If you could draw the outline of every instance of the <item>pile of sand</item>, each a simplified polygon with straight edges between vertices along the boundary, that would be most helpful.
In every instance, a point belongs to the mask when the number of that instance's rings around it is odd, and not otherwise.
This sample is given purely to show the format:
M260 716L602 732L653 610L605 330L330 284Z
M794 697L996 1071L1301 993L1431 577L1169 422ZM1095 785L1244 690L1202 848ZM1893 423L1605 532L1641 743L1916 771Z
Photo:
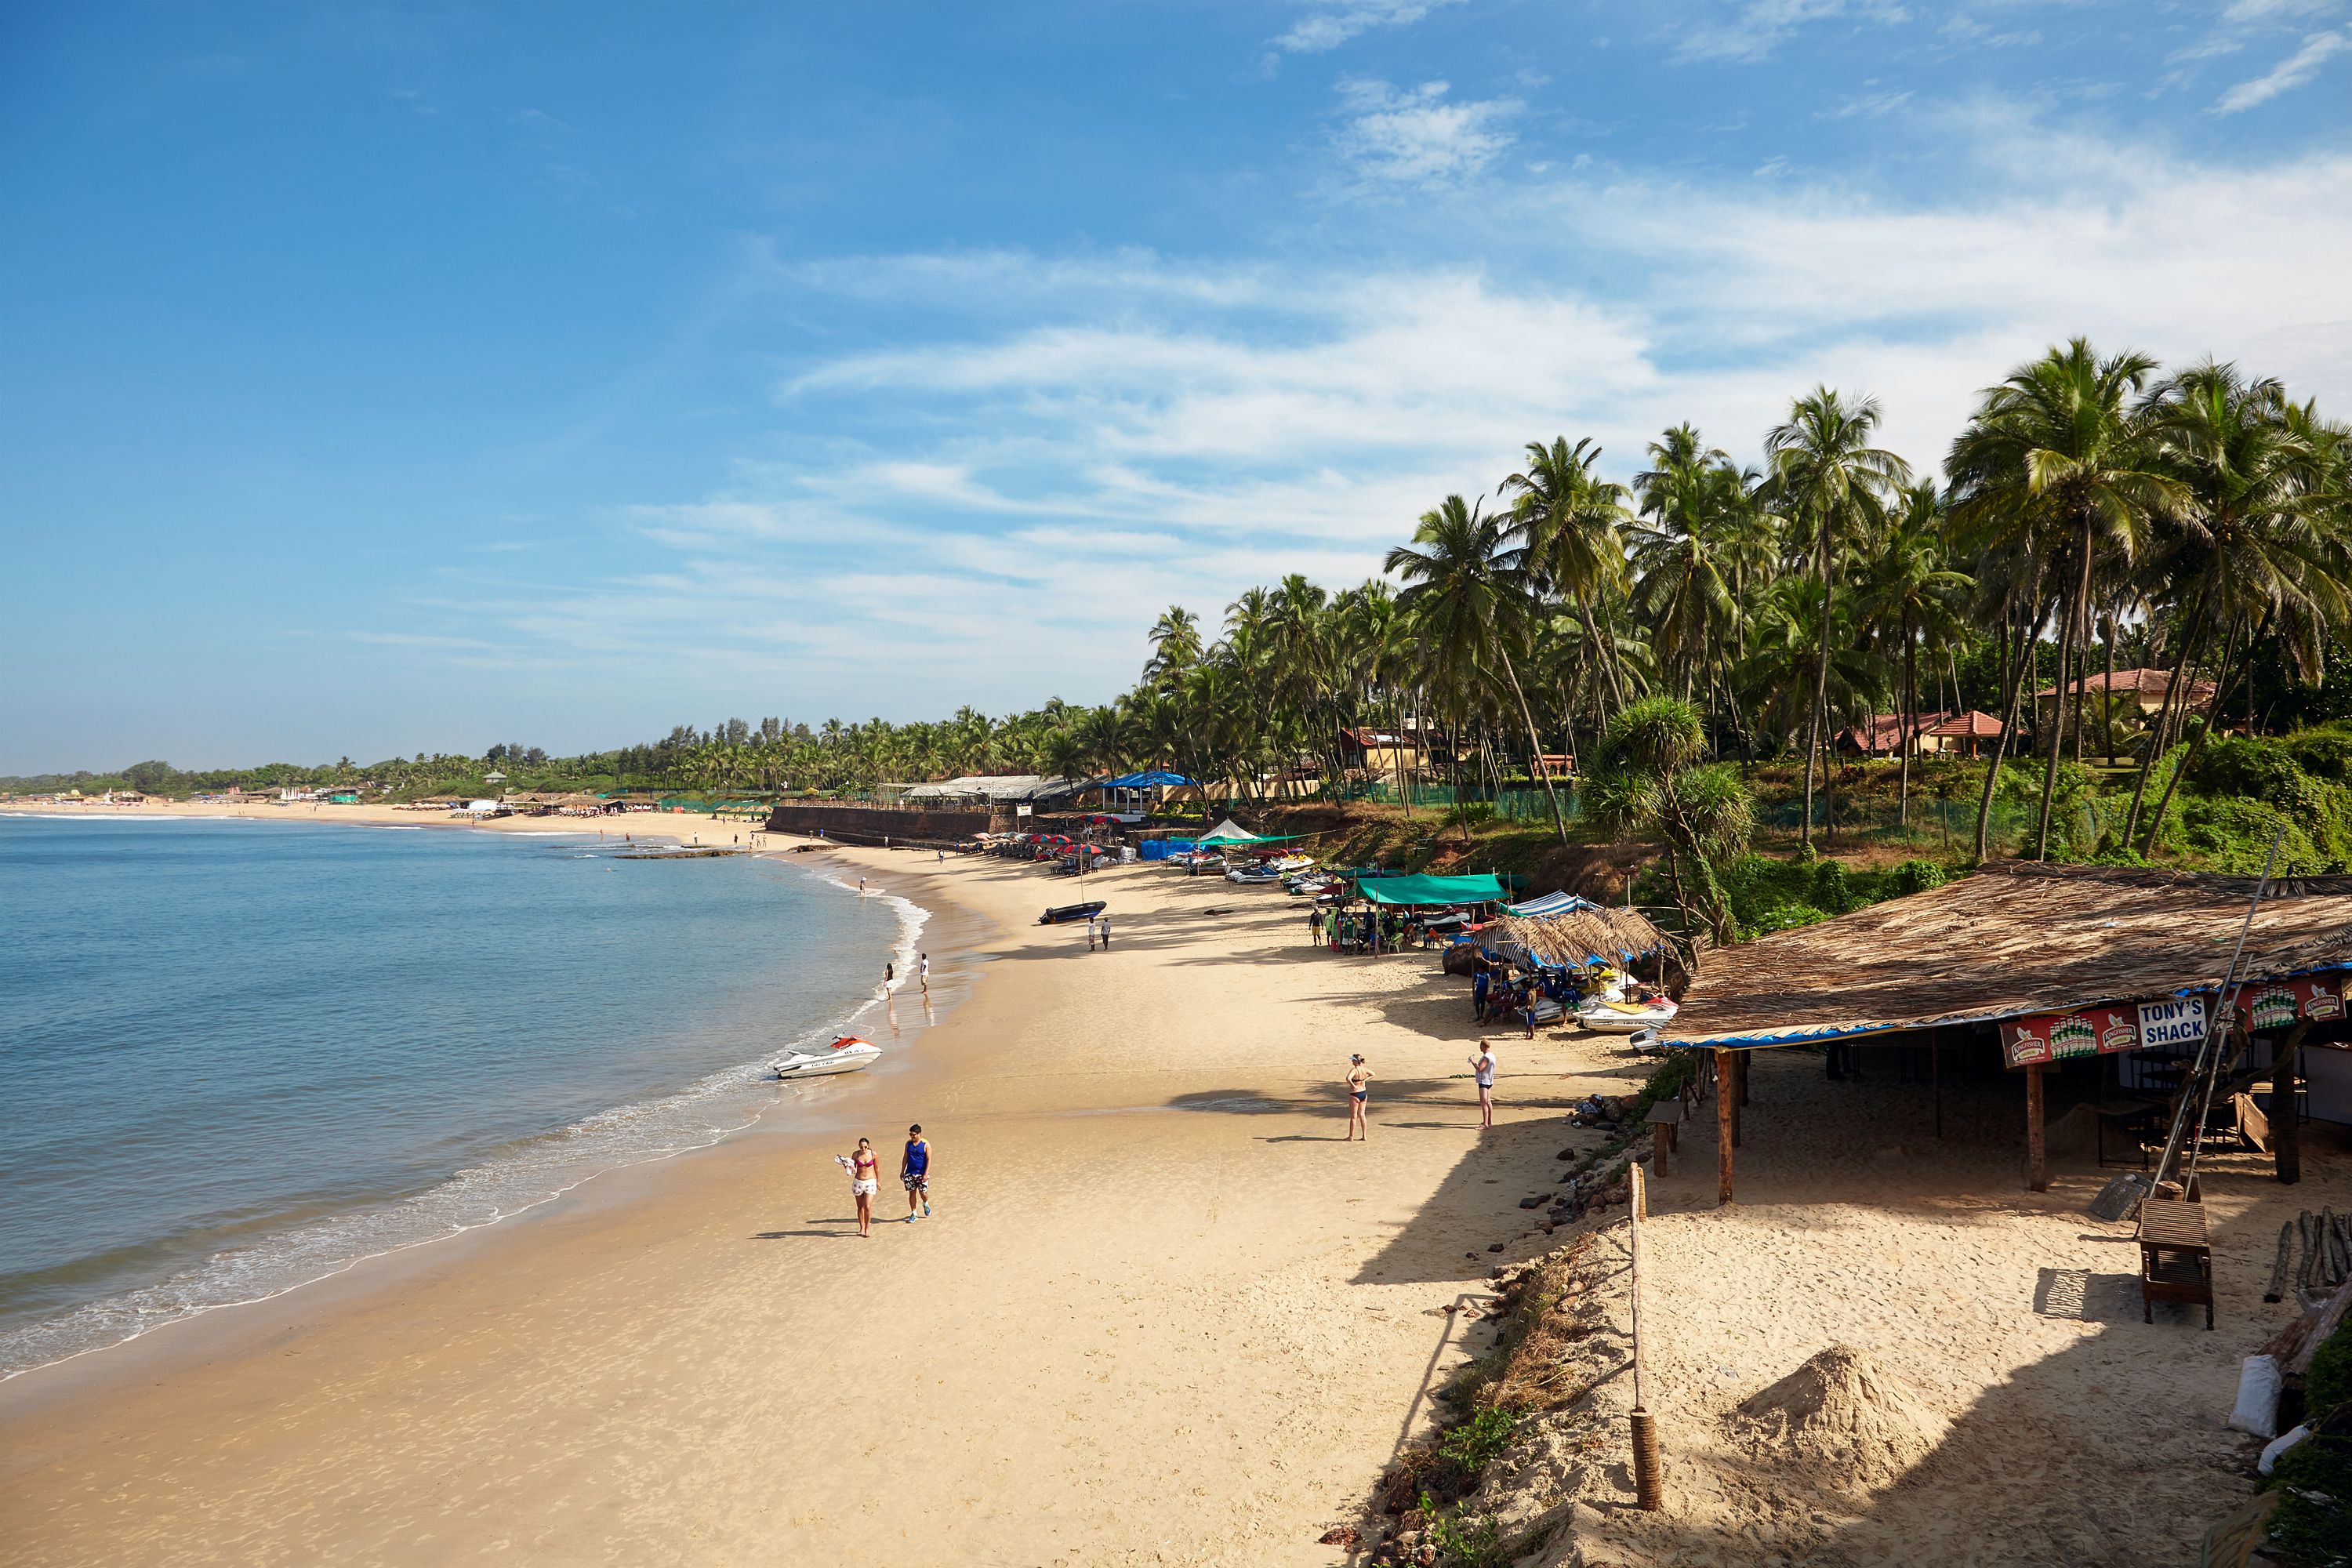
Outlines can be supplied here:
M1932 1451L1943 1439L1946 1424L1860 1350L1833 1344L1738 1406L1732 1422L1758 1457L1830 1489L1876 1489L1892 1483Z

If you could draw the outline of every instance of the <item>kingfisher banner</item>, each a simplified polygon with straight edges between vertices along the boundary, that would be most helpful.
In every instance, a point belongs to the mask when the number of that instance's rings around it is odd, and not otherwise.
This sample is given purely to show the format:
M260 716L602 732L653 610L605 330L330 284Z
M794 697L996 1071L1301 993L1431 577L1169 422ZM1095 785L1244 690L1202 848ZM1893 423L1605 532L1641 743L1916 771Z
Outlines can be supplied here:
M2013 1068L2076 1057L2116 1053L2138 1048L2140 1035L2137 1007L2129 1004L2057 1014L2041 1014L2003 1022L2000 1026L2006 1065Z
M2241 993L2242 1003L2251 1012L2251 1029L2257 1033L2284 1029L2299 1022L2330 1022L2345 1017L2344 976L2336 973L2290 980L2263 982L2247 985ZM2235 1022L2235 1007L2226 1007L2221 1010L2221 1022L2224 1026Z

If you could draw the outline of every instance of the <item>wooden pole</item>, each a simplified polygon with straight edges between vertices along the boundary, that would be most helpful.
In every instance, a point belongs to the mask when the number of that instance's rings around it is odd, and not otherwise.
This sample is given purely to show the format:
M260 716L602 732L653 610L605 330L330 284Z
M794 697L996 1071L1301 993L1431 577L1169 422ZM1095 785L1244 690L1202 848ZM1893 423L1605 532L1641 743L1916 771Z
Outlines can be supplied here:
M1654 1512L1662 1509L1661 1464L1654 1421L1646 1407L1643 1380L1641 1319L1641 1229L1645 1209L1645 1180L1642 1166L1637 1161L1629 1167L1631 1193L1630 1240L1633 1401L1632 1415L1633 1459L1638 1508Z
M2048 1187L2044 1131L2044 1104L2043 1065L2036 1063L2027 1067L2028 1168L2027 1186L2030 1191L2045 1192Z
M1731 1136L1734 1148L1740 1145L1742 1131L1742 1109L1748 1102L1748 1058L1746 1051L1733 1051L1732 1068L1736 1089L1731 1097Z
M1729 1205L1734 1199L1734 1152L1737 1142L1735 1128L1736 1091L1731 1076L1738 1070L1732 1059L1738 1053L1718 1047L1716 1051L1719 1178L1719 1205Z
M2309 1025L2307 1021L2299 1023L2274 1047L2269 1117L2275 1163L2276 1180L2283 1184L2294 1184L2300 1182L2300 1139L2295 1091L2301 1044Z

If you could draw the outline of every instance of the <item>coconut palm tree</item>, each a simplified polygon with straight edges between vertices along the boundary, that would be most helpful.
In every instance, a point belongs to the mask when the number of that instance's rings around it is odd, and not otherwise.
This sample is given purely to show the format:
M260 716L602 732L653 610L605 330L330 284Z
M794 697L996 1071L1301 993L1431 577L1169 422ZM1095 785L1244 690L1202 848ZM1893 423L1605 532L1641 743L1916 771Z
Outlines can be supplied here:
M1532 765L1542 782L1560 843L1568 842L1564 820L1549 771L1540 764L1541 742L1512 658L1513 647L1524 645L1533 607L1528 585L1499 519L1484 516L1456 493L1421 518L1411 546L1395 547L1387 554L1382 570L1401 576L1408 585L1399 597L1400 608L1413 617L1449 669L1459 702L1476 683L1466 678L1475 670L1500 667L1524 721Z
M1898 823L1906 829L1910 763L1916 738L1912 732L1919 709L1916 656L1923 637L1934 647L1960 636L1959 598L1972 585L1969 577L1947 565L1948 534L1943 500L1932 483L1908 488L1890 518L1887 532L1875 546L1864 586L1865 616L1879 626L1893 629L1901 656L1899 742Z
M2041 523L2044 546L2055 552L2044 583L2062 595L2059 658L2036 836L2035 858L2047 858L2050 813L2063 736L2069 714L2080 724L2079 676L2070 688L2068 671L2080 634L2087 629L2095 559L2103 549L2128 561L2144 539L2150 516L2175 506L2181 488L2155 468L2144 424L2130 405L2157 364L2151 357L2130 351L2103 359L2083 337L2013 371L2001 384L1984 392L1968 427L1956 438L1946 466L1956 496L1955 513L1966 527L1990 511Z
M1716 866L1743 853L1753 829L1753 808L1731 764L1707 764L1705 721L1693 704L1671 697L1653 696L1636 701L1612 718L1599 750L1587 791L1595 818L1622 837L1654 837L1665 841L1669 873L1686 934L1703 921L1718 946L1737 940L1736 925ZM1694 895L1685 876L1686 866L1699 886ZM1692 961L1696 965L1697 942L1692 938Z
M1616 706L1627 700L1625 675L1613 656L1613 637L1604 639L1596 625L1596 605L1612 590L1622 593L1630 574L1621 531L1631 516L1625 487L1601 479L1596 470L1601 449L1588 439L1570 446L1563 437L1548 445L1528 443L1526 468L1505 479L1498 493L1511 499L1511 530L1520 547L1517 565L1537 586L1570 603L1581 621L1590 645L1601 652L1601 670Z
M1811 854L1815 776L1827 707L1833 587L1851 543L1878 530L1893 493L1910 482L1909 466L1897 455L1871 444L1883 417L1877 399L1867 396L1850 402L1833 389L1822 385L1793 402L1789 420L1767 433L1765 449L1771 494L1788 520L1792 553L1810 557L1820 584L1821 605L1813 699L1809 714L1801 841L1802 853Z

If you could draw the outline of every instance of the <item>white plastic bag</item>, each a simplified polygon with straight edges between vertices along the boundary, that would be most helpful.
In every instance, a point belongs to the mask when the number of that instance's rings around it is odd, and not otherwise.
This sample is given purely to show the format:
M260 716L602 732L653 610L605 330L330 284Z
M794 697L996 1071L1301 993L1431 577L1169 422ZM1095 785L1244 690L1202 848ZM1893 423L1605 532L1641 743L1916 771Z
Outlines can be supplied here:
M2270 1442L2262 1452L2258 1464L2259 1472L2265 1477L2273 1474L2277 1459L2311 1435L2311 1426L2307 1422Z
M2276 1435L2275 1419L2283 1383L2274 1357L2257 1354L2243 1358L2236 1405L2227 1423L2231 1427L2267 1439Z

